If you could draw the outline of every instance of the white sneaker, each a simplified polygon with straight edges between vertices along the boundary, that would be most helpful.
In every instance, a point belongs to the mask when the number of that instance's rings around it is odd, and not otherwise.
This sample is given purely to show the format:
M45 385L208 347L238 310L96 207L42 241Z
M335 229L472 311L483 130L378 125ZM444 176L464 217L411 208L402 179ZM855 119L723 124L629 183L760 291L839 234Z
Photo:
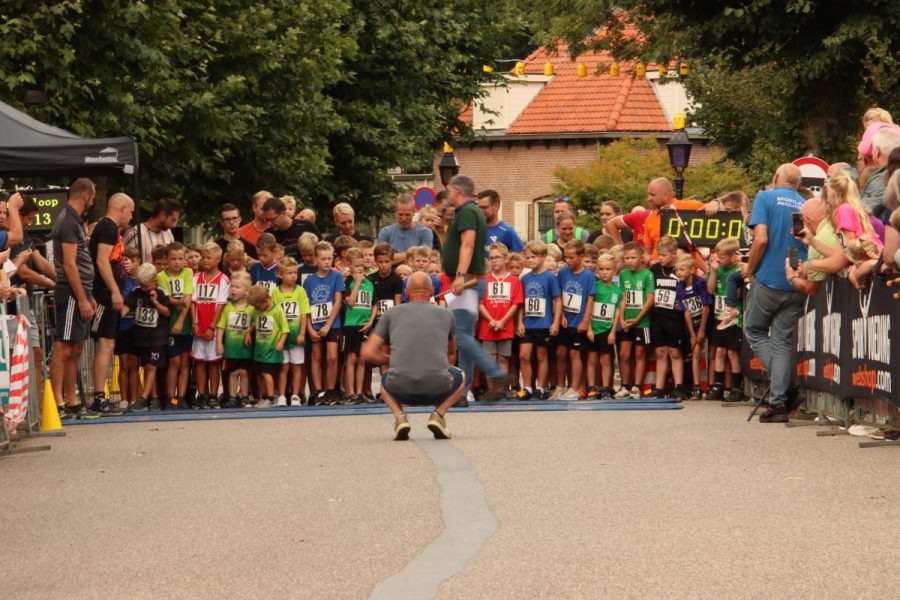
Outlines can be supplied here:
M642 397L641 389L637 386L633 386L630 391L630 398L635 399L641 399Z
M287 406L287 400L285 396L281 395L279 395L276 399L276 406L279 407L283 407Z
M272 401L266 398L263 398L259 399L255 406L257 408L268 408L272 407Z
M625 399L630 397L631 395L629 390L623 386L618 390L614 396L615 399Z
M302 403L301 398L297 395L295 394L291 396L290 401L290 405L296 407L301 405Z
M576 389L568 389L565 393L559 396L558 400L570 401L579 400L580 396Z
M472 391L471 390L467 393L467 397L466 398L468 402L473 403L476 401Z

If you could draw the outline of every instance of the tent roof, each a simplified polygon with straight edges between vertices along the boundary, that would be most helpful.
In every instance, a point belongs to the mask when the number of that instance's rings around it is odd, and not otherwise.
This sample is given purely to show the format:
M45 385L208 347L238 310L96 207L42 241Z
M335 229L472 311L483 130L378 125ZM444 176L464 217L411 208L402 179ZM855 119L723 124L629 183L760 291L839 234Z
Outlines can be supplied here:
M136 139L132 136L95 139L82 138L72 133L43 123L19 111L0 101L0 176L47 176L134 175L138 168L138 152Z

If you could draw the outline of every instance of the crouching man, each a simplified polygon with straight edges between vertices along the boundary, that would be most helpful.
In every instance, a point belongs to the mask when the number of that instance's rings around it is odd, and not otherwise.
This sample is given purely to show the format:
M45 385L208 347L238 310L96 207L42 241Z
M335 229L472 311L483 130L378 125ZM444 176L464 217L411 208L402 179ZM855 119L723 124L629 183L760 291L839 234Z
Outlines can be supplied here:
M409 439L410 425L403 411L402 405L430 405L437 406L426 424L437 440L451 438L444 419L446 412L460 400L465 388L465 378L460 368L449 366L448 355L455 353L456 345L454 338L455 322L452 312L428 302L434 292L431 280L426 273L414 273L408 280L406 292L410 302L390 308L381 318L363 346L362 355L367 362L378 365L389 365L382 377L381 397L395 415L394 440L405 440Z

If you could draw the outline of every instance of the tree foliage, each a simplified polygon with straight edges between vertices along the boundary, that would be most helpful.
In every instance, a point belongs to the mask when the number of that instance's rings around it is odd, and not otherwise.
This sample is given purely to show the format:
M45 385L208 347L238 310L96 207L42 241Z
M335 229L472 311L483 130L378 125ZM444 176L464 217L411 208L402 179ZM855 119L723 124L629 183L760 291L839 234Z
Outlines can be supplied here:
M597 227L601 203L610 200L617 201L626 212L639 205L645 205L649 180L659 177L672 177L672 170L666 149L660 147L654 136L637 139L626 139L615 141L600 148L597 158L584 166L573 168L561 167L554 174L560 181L557 192L562 195L569 195L580 214L579 223L584 226ZM743 168L719 155L714 155L710 161L688 168L685 173L685 196L705 201L727 191L742 190L752 196L753 186Z
M897 55L900 46L900 4L872 0L849 3L832 0L758 0L715 2L691 2L672 0L561 0L551 3L529 3L534 24L541 27L536 39L550 47L563 40L573 55L586 48L607 49L619 57L658 61L678 58L690 61L693 73L685 83L701 106L693 118L726 146L730 156L752 166L755 175L805 151L813 151L827 160L853 160L851 140L859 136L861 112L874 104L895 110L900 84ZM634 25L639 34L625 26ZM604 35L595 35L599 26Z
M4 1L0 9L0 99L39 119L85 136L136 135L141 153L140 180L145 197L172 194L184 200L189 221L207 221L217 205L227 201L248 205L251 194L260 189L292 194L325 213L332 201L347 200L359 207L360 217L379 212L379 199L392 190L387 168L430 165L430 150L459 125L456 118L460 107L479 92L479 82L491 77L480 68L491 57L503 55L509 32L521 39L522 23L507 9L476 0L401 2L346 0L169 0L154 2L126 0ZM27 89L46 89L52 101L42 108L25 108L22 102Z

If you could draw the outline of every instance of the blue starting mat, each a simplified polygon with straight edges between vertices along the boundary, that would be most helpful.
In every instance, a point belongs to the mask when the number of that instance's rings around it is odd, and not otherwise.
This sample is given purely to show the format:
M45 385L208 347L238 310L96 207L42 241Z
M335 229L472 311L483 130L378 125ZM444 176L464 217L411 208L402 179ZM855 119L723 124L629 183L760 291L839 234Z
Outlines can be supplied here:
M127 413L87 419L68 419L63 421L63 425L90 425L95 424L222 420L270 418L282 418L366 415L387 415L391 412L385 405L352 405L348 406L332 406L224 409L200 410L150 411L138 413ZM450 409L455 413L537 412L638 410L677 410L683 408L678 402L659 399L645 401L569 401L565 402L543 401L482 403L471 404L467 407ZM409 414L428 414L433 411L433 407L405 406L404 410Z

